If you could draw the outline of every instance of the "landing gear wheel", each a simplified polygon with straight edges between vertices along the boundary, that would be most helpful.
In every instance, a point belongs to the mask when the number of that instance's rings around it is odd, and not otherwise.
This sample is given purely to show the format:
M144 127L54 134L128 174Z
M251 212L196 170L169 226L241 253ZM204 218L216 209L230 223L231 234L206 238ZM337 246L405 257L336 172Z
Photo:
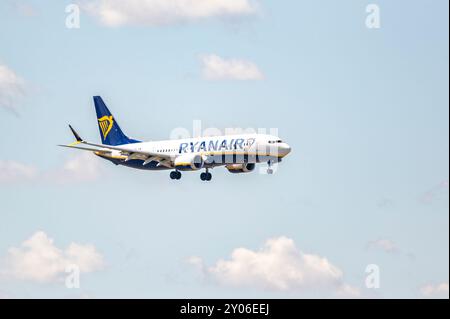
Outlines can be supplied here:
M273 169L271 168L272 164L272 161L268 161L267 175L268 173L269 175L273 174Z
M212 178L212 174L208 172L204 172L200 174L200 179L203 181L210 181Z
M179 180L181 177L181 172L177 171L174 171L170 172L170 177L172 180L176 180L174 179Z

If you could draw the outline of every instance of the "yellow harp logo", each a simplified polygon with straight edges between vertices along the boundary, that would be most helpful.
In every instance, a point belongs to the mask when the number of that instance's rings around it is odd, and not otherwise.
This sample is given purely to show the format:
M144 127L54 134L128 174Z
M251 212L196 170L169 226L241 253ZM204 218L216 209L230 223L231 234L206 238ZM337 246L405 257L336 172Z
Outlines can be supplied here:
M112 128L114 122L113 120L113 116L104 116L98 119L99 125L99 126L103 135L103 140L105 140Z

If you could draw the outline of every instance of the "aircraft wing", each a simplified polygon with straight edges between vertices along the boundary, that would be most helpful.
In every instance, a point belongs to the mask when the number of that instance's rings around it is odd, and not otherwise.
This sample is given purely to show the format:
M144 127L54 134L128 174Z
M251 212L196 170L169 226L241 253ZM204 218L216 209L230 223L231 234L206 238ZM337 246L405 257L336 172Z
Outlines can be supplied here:
M121 146L116 146L100 144L92 143L84 141L80 143L87 145L97 147L104 149L108 149L115 150L131 154L140 154L145 155L149 157L161 158L166 159L170 159L171 157L170 155L166 154L151 152L147 151L135 150L125 147Z
M132 160L133 154L140 154L145 156L149 159L160 162L160 164L168 167L172 164L173 157L167 154L151 152L147 151L136 150L123 146L116 146L100 144L92 143L83 140L75 130L69 124L69 126L77 141L68 145L58 145L64 147L78 149L95 152L110 153L114 150L129 154L128 158ZM82 144L99 148L99 149L77 146Z

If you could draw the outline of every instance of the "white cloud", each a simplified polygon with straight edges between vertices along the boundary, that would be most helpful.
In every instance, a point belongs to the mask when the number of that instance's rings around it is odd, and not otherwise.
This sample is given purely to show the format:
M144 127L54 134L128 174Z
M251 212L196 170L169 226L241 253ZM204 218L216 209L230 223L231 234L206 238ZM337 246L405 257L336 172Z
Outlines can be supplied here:
M38 15L38 11L37 10L32 4L25 1L17 0L15 0L13 4L14 5L16 10L22 15L28 17L32 17Z
M60 183L85 182L97 180L102 174L102 168L100 165L100 159L96 158L93 154L84 152L77 154L66 161L61 168L45 171L40 171L37 167L15 161L0 161L0 184L40 181L44 181L54 183Z
M72 182L77 182L94 181L100 177L101 173L100 159L96 157L96 156L89 152L84 152L76 155L65 162L62 168L51 171L46 173L46 177L52 181L63 183Z
M38 174L38 170L34 166L28 165L14 161L0 161L0 183L9 183L19 181L26 181L33 180Z
M252 15L257 12L257 7L254 1L248 0L129 0L125 1L121 0L96 0L82 3L88 13L98 19L100 23L108 27L116 27L126 25L137 25L154 26L175 24L215 18L239 17Z
M361 297L361 293L359 288L352 286L346 283L342 283L337 289L335 293L336 293L337 297L342 298L359 298Z
M421 203L426 204L432 204L437 201L447 198L448 198L449 181L447 179L442 181L438 184L433 187L423 194L421 195L419 199Z
M370 241L366 246L370 249L380 249L386 252L391 253L396 253L400 252L396 244L392 241L388 239L378 239L376 240Z
M433 284L427 284L422 287L420 289L423 296L429 298L449 298L449 283L447 282L441 282L443 283Z
M268 239L262 249L255 251L244 248L238 248L233 251L230 259L217 261L213 266L207 267L199 257L189 257L188 262L197 267L208 277L222 285L238 287L255 287L277 291L289 291L326 289L331 290L339 296L359 296L359 290L350 286L343 281L343 273L340 269L329 262L326 258L312 254L308 254L298 250L293 240L285 237Z
M20 247L13 247L9 249L6 259L6 268L1 272L9 277L41 283L52 282L62 280L65 276L66 267L70 265L77 265L82 273L87 273L97 271L104 267L103 257L99 254L94 246L88 244L84 245L72 243L65 249L60 249L54 245L53 239L49 238L45 232L38 231L27 240L22 243Z
M24 96L25 88L24 80L21 78L12 70L5 65L0 64L0 106L16 113L17 113L17 105L22 97Z
M257 66L257 65L249 61L238 59L225 59L219 56L212 54L208 55L203 55L201 58L203 70L202 71L204 78L208 80L260 80L264 79L264 75Z

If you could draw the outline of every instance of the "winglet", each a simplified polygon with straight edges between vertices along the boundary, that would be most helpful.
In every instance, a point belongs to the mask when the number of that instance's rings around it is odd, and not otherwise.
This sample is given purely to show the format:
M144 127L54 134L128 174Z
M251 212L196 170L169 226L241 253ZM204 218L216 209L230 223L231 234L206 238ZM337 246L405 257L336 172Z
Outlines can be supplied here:
M76 142L75 142L69 145L71 146L79 144L83 142L83 140L79 135L73 128L69 123L69 127L73 134L76 139Z

